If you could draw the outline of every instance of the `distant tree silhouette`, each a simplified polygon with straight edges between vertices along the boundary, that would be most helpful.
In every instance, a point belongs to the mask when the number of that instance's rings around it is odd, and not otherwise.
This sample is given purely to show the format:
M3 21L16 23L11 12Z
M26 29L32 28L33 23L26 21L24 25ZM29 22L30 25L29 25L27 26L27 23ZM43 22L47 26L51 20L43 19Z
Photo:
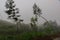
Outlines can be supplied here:
M41 14L41 10L36 4L36 2L33 6L33 13L35 17L32 17L31 20L31 25L33 28L34 29L37 27L34 27L38 25L36 24L38 20L38 16L39 18L40 16L42 13Z
M43 13L41 13L41 9L36 5L36 2L33 6L33 13L35 17L32 17L31 20L31 26L33 27L37 26L38 18L39 17L43 18L47 23L48 23L47 19L40 15Z
M21 15L19 15L19 9L14 7L17 5L15 5L13 0L7 0L6 3L5 7L6 7L7 10L5 11L7 15L8 13L8 18L11 19L13 19L17 24L17 31L18 29L18 25L17 21L21 21L18 19Z

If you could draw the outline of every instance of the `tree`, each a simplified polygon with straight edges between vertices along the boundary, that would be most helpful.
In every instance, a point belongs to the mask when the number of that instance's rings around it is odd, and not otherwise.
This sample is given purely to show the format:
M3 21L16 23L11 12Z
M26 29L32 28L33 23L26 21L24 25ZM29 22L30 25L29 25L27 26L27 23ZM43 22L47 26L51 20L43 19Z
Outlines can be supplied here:
M36 5L36 2L33 6L33 13L35 17L32 17L31 20L31 25L33 28L34 29L35 29L37 25L38 17L41 17L39 16L43 13L41 13L41 9Z
M18 22L16 21L20 21L18 18L22 15L19 15L19 9L14 7L17 5L15 5L13 0L7 0L6 3L5 7L6 7L7 10L5 11L8 16L9 19L13 19L16 23L17 25L17 32L18 30Z
M49 24L49 23L46 18L45 19L42 15L41 17L42 12L41 14L41 10L36 4L36 2L33 6L33 13L35 17L32 17L31 20L31 26L33 27L37 26L38 18L39 17L43 18L48 24Z

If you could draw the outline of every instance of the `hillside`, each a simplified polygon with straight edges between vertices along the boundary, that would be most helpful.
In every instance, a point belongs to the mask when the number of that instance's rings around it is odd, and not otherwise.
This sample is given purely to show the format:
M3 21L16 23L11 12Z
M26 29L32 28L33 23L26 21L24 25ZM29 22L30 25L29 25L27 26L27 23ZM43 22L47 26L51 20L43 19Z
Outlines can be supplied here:
M0 27L2 24L7 26L14 25L14 24L4 20L0 20Z
M8 32L16 29L16 28L15 24L2 20L0 20L0 32Z
M0 21L0 32L12 32L10 31L15 32L16 32L17 26L16 28L16 24L11 23L7 21L1 20ZM18 25L18 30L22 31L20 32L26 31L24 32L29 31L30 31L30 27L29 24L27 24L21 23L23 24L18 24L19 26Z

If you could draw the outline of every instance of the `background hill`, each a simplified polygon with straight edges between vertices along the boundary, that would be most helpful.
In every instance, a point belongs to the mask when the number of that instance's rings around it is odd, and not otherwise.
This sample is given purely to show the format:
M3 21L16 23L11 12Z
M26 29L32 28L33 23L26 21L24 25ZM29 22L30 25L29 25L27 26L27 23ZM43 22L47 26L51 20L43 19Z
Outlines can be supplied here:
M16 28L15 24L8 22L9 21L0 20L0 32L7 32L15 30Z
M0 20L0 32L13 32L17 31L16 28L17 30L16 24L14 24L4 20ZM30 27L29 24L27 24L21 23L23 24L19 24L19 29L21 32L26 31L24 32L29 31L30 31Z

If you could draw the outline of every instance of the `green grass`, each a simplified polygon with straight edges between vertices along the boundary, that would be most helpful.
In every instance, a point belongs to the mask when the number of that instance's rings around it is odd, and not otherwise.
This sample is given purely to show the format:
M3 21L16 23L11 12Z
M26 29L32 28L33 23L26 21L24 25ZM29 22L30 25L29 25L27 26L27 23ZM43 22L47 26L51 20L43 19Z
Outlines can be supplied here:
M30 31L30 32L23 32L23 33L18 33L16 34L16 30L12 29L11 30L8 29L8 30L4 28L3 32L6 32L6 33L0 33L0 40L31 40L33 37L40 36L40 37L43 37L50 34L52 35L52 34L56 34L53 32L51 33L51 31L53 31L52 29L49 28L49 29L48 28L43 30L43 31L37 31L38 32ZM15 34L12 34L12 33L15 33ZM11 33L11 34L10 33Z
M8 29L1 30L6 33L0 33L0 40L30 40L34 37L38 36L43 37L50 34L53 35L51 34L55 34L52 29L48 28L50 29L46 28L48 29L44 29L43 31L36 31L38 32L31 31L27 32L19 33L16 34L16 30L12 29L10 31L9 29L7 30ZM52 32L51 33L51 31L52 31ZM11 34L10 35L10 33L11 33ZM12 33L13 33L13 34L12 35ZM15 33L15 34L14 35L14 33Z
M5 34L7 35L3 34L0 34L0 40L30 40L34 37L38 36L42 37L46 35L46 33L42 32L24 32L24 33L11 35L12 34Z

